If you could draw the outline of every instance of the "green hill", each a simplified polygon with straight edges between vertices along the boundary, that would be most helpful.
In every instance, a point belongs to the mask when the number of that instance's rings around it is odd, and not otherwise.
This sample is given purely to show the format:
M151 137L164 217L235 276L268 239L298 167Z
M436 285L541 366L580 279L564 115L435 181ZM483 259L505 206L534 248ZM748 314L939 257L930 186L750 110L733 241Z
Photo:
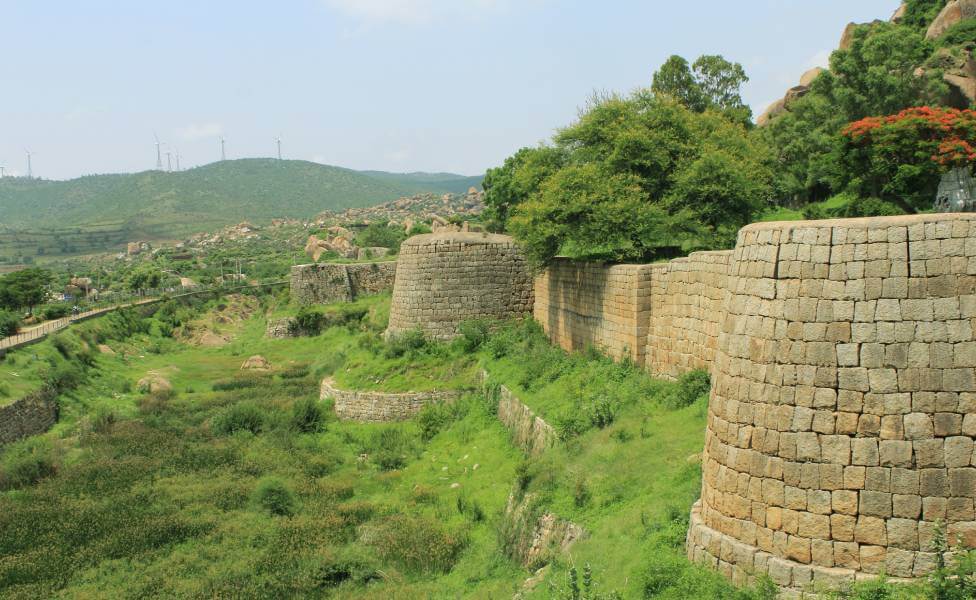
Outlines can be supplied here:
M0 257L81 253L108 249L134 239L172 239L246 220L260 223L276 217L308 218L322 211L368 206L421 192L463 192L481 179L449 174L362 172L304 161L261 159L243 159L215 163L182 172L149 171L132 174L93 175L65 181L35 180L8 178L0 180Z

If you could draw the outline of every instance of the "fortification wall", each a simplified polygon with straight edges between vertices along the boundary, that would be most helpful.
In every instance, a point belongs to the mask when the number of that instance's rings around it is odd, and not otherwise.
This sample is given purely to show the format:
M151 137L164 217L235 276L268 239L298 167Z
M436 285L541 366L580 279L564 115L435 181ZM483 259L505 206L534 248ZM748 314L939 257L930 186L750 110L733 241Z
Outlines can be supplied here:
M652 373L660 377L674 379L686 372L697 369L710 369L715 355L728 287L728 273L732 252L728 251L694 252L688 257L676 259L652 271L650 324L648 330L645 366Z
M391 393L364 391L339 390L328 378L321 382L320 399L332 399L334 403L334 411L340 420L364 422L389 422L406 420L416 415L427 404L441 402L451 402L460 397L460 393L455 391L444 391Z
M387 335L395 335L420 327L430 338L449 339L458 335L458 328L462 321L481 318L504 319L531 313L533 301L532 281L523 255L510 237L485 233L452 232L415 236L402 244L398 263Z
M338 302L350 302L361 296L378 294L393 289L396 271L396 263L391 261L367 263L323 263L293 266L291 270L290 282L291 296L299 305L327 304Z
M0 407L0 445L7 444L27 437L45 432L57 422L59 410L55 390L46 387L38 391L28 394L22 398L8 405Z
M583 349L589 346L597 347L615 358L627 357L643 365L650 322L652 274L658 269L655 265L608 265L557 259L534 279L535 302L532 315L542 326L553 342L570 351Z
M948 535L976 547L976 454L976 334L976 214L955 214L751 225L741 230L730 268L730 290L715 357L703 463L703 494L693 513L688 540L689 557L712 565L741 582L766 573L781 587L800 590L811 584L842 585L865 573L884 573L897 578L921 577L932 571L937 561L931 549L937 521L947 522Z

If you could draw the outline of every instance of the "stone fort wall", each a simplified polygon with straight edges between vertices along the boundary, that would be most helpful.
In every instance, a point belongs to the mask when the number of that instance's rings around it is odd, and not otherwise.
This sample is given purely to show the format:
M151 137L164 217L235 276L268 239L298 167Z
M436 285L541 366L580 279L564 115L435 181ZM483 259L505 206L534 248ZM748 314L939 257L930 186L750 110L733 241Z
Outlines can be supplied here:
M28 394L20 399L0 408L0 446L34 435L46 432L57 422L59 410L56 398L57 394L53 388L46 387L40 390Z
M532 280L522 253L510 237L485 233L450 232L415 236L401 244L387 334L393 336L419 327L428 336L435 339L448 339L457 336L460 323L472 319L504 319L531 313L533 301Z
M543 327L553 342L568 350L580 350L594 345L617 359L626 357L660 377L674 378L687 371L699 368L709 368L714 357L727 287L728 271L732 251L700 252L665 263L645 265L608 265L557 259L535 279L534 317Z
M323 263L293 266L291 270L290 281L291 296L299 305L328 304L338 302L350 302L361 296L379 294L393 289L396 271L396 262L385 261L369 263Z
M976 334L976 214L919 216L751 225L741 230L731 263L729 292L715 359L704 454L702 498L694 510L688 538L689 555L743 581L765 573L783 588L803 589L811 584L842 585L865 573L904 578L924 576L937 564L931 546L937 521L946 522L949 536L976 547L976 454Z
M377 423L406 420L418 414L426 404L456 401L460 396L460 392L454 391L411 392L399 393L342 390L336 387L330 379L326 379L321 382L320 399L333 399L335 413L340 420Z

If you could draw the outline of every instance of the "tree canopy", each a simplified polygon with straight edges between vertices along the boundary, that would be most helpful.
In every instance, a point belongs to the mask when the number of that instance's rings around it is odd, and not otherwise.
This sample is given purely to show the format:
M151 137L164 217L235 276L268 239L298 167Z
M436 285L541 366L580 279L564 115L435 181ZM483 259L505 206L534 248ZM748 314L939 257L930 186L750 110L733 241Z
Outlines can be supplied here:
M646 260L680 251L731 246L737 230L760 211L772 194L771 152L757 137L749 136L746 127L711 107L698 114L669 96L640 89L629 96L608 95L593 98L576 122L558 132L551 145L520 150L497 169L491 170L485 180L486 202L498 229L506 229L523 243L534 262L543 263L560 253L580 257L619 260Z
M25 308L31 313L34 307L44 302L48 294L48 287L53 279L52 273L43 269L34 267L10 273L0 278L0 308L12 310L19 310Z
M654 93L671 97L692 111L701 112L710 109L722 112L732 120L743 123L749 123L752 115L751 110L741 99L741 86L749 80L741 64L729 62L720 55L702 55L691 66L685 58L673 54L653 76L651 89Z

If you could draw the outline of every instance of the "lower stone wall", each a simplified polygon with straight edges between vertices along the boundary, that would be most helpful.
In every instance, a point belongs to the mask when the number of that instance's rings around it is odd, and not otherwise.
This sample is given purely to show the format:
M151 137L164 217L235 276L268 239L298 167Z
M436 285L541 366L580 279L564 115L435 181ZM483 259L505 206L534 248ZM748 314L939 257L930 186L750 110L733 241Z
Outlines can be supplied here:
M292 298L300 305L325 304L340 302L350 302L361 296L382 293L393 289L396 271L396 262L392 261L367 263L327 263L292 266L290 280Z
M295 337L294 327L295 319L287 317L268 321L266 327L266 337L279 339Z
M45 388L29 394L18 400L6 406L0 408L0 445L7 444L32 435L36 435L47 431L57 422L59 411L55 390L51 388Z
M525 405L505 385L499 385L497 412L498 419L511 431L513 443L530 456L536 456L555 445L558 436L554 428ZM489 376L486 371L482 371L482 383L487 387Z
M321 384L320 399L333 399L335 413L340 420L363 422L389 422L406 420L414 416L428 404L450 402L457 400L461 396L459 391L444 391L393 393L339 390L331 380L325 379Z

